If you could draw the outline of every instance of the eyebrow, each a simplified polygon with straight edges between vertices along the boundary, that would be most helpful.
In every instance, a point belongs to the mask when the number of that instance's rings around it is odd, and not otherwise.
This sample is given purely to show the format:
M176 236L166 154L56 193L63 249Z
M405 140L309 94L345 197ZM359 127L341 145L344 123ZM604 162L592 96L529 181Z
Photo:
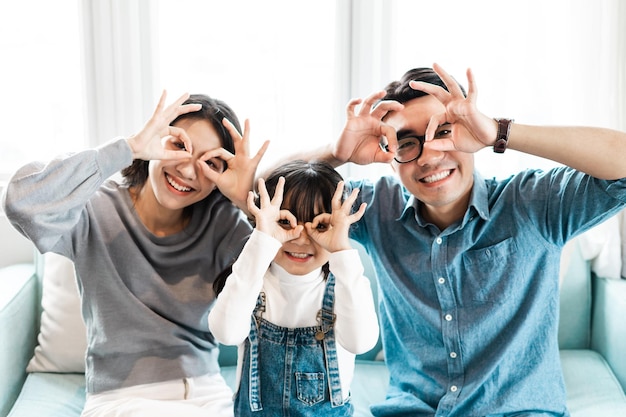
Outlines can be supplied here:
M423 139L425 139L425 135L418 135L414 130L408 129L403 129L398 131L396 135L398 140L402 139L406 137L415 137ZM437 127L437 130L443 127L446 127L451 126L452 123L446 121Z
M398 131L396 135L398 140L402 139L406 137L413 137L424 138L426 137L422 135L418 135L414 130L407 129L402 130Z

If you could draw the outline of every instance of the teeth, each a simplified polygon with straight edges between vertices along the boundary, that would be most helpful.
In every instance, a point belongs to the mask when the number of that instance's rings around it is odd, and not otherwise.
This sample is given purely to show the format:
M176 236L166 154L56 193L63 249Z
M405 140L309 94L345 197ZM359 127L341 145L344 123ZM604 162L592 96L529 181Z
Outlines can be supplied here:
M301 259L307 258L309 255L310 254L304 253L299 253L287 252L290 256Z
M191 188L183 186L174 181L169 175L166 175L166 178L169 184L177 190L183 192L187 192L191 191Z
M423 178L422 182L430 183L441 180L447 177L451 174L451 170L447 170L431 176Z

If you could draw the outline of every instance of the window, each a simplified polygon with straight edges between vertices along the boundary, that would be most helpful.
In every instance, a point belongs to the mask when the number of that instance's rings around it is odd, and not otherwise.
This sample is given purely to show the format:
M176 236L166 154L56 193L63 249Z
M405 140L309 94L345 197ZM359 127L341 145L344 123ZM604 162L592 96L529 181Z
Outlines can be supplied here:
M84 133L84 121L83 82L81 62L78 1L51 2L46 0L33 0L26 2L0 2L0 53L3 57L0 72L0 124L3 130L0 140L0 183L5 180L21 165L35 159L47 160L61 151L73 150L83 145Z
M287 0L260 2L255 0L224 2L208 2L201 0L167 1L158 1L158 22L155 26L156 38L155 69L158 75L154 84L161 89L167 89L170 99L186 91L192 93L203 93L223 100L232 107L242 122L248 117L251 124L252 151L256 151L266 139L271 141L269 150L261 165L299 147L305 149L332 141L338 133L333 124L333 119L343 117L342 107L336 94L335 78L340 70L336 62L335 3L327 1L293 1Z
M603 0L596 2L561 0L550 1L532 0L521 2L504 2L497 0L486 0L480 3L457 0L418 3L410 0L391 0L388 6L392 9L391 20L390 71L396 80L410 68L438 63L467 88L466 68L471 67L477 80L479 110L493 117L510 117L521 123L540 125L591 125L617 129L624 127L621 119L624 85L621 60L624 53L623 34L624 5L617 0ZM506 176L528 167L545 168L556 166L554 162L511 151L503 155L494 155L490 149L485 149L476 154L476 168L486 176Z

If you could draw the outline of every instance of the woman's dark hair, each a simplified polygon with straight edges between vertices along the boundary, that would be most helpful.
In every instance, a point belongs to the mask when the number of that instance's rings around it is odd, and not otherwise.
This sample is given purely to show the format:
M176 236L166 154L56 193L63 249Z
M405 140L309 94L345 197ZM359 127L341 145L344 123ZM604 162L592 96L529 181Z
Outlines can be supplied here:
M227 118L236 128L241 134L241 128L239 120L233 110L223 101L201 94L193 94L182 104L201 104L202 108L196 112L192 112L180 115L170 124L173 125L182 120L206 120L214 127L220 138L224 149L234 154L235 152L233 139L227 129L223 126L222 122L223 118ZM131 165L121 171L125 184L130 187L143 186L147 180L148 176L148 169L149 161L134 159Z
M415 90L409 86L409 81L420 81L436 85L448 90L447 86L435 71L432 68L422 67L412 69L406 72L399 81L394 81L390 83L385 87L386 95L382 100L395 100L402 104L403 104L413 99L428 95L420 90ZM467 95L462 85L457 82L465 97Z
M296 160L283 165L272 172L264 181L270 198L274 195L280 176L285 178L282 208L290 211L299 222L310 222L318 214L332 212L332 198L339 182L343 180L342 176L329 164L325 162L308 162L301 160ZM212 286L216 295L222 291L224 284L232 269L232 264L217 277ZM329 273L329 266L327 262L322 268L326 278ZM343 201L348 193L344 189ZM255 204L260 205L258 198Z

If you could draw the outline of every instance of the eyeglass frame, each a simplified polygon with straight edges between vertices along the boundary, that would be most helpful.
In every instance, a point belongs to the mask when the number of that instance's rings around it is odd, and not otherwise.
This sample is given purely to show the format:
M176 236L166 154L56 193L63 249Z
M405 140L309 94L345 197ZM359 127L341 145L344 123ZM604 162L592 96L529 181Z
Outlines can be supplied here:
M417 139L419 146L419 150L418 154L414 157L405 161L399 160L397 156L397 150L396 152L396 156L393 158L397 163L402 164L408 163L417 160L422 155L424 147L425 140L425 136L415 135L410 135L398 140L398 146L403 140L410 139ZM379 144L380 148L385 152L389 152L389 148L387 143L384 143L382 139Z
M422 136L410 133L405 135L400 139L398 139L398 146L403 140L410 139L417 139L419 146L419 150L418 154L414 157L405 161L400 161L397 157L397 150L396 152L396 156L393 158L397 163L402 164L408 163L417 160L422 154L424 149L425 139L425 135ZM383 135L379 143L380 148L385 152L389 152L388 142L386 144L386 139ZM452 124L448 122L445 122L438 126L438 129L442 127L449 126ZM449 128L445 130L450 130Z

